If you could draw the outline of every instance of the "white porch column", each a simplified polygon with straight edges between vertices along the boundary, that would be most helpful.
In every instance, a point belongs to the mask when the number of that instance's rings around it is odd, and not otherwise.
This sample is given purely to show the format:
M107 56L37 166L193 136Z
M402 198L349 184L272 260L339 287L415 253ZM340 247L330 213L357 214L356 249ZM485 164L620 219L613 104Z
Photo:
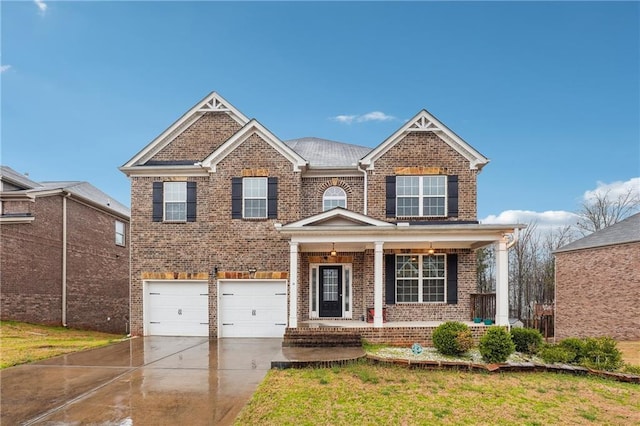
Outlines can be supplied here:
M509 290L508 283L508 256L507 241L506 237L504 237L495 243L496 261L496 317L495 319L496 325L505 326L509 326L509 320L508 316L509 312L509 299L508 294Z
M374 316L373 323L374 327L383 327L383 279L382 275L383 271L383 242L375 242L374 245L375 248L374 253Z
M297 288L298 268L298 243L290 242L290 260L289 283L289 328L297 328L297 302L298 292Z

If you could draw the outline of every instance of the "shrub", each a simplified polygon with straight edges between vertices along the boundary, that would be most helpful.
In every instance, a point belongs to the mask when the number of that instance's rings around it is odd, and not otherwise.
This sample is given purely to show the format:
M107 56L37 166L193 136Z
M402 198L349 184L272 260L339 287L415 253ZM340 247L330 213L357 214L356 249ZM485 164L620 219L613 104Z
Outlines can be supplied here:
M583 358L580 363L586 367L600 370L611 371L619 369L623 365L621 352L617 349L617 345L616 341L609 337L601 337L597 338L588 338L584 339L585 349Z
M543 336L537 329L521 328L513 328L511 331L511 337L515 345L517 351L530 354L535 354L542 345Z
M509 332L505 328L497 326L491 326L487 331L485 335L480 339L479 349L483 359L487 362L505 362L508 358L515 350L515 345L512 340Z
M567 362L580 363L585 355L585 340L578 338L566 338L559 342L560 346L574 354L574 358Z
M545 362L549 364L558 363L570 363L576 358L576 353L569 349L558 344L559 345L545 345L539 350L538 354Z
M457 356L462 354L469 350L473 345L473 341L471 332L467 325L459 322L445 322L435 329L432 336L432 340L435 347L439 352L445 355Z
M640 365L636 365L628 364L628 363L623 366L622 371L622 372L634 375L640 376Z

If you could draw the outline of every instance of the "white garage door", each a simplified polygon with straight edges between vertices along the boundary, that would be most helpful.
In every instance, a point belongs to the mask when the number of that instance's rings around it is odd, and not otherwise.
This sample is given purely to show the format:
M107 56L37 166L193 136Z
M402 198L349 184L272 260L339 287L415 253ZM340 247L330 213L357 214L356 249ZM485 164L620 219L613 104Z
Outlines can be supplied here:
M287 306L286 281L264 281L249 280L245 281L221 281L219 289L219 337L283 337L287 322Z
M172 281L170 282L147 282L145 290L145 315L146 335L173 336L209 336L208 282L204 281L197 282L191 281Z

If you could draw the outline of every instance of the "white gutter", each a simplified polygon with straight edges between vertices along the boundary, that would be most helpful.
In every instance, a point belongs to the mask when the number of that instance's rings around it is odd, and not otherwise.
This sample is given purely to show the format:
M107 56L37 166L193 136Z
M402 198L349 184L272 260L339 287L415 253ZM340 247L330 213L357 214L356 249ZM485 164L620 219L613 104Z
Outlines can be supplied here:
M368 183L367 172L366 170L361 168L359 163L357 166L358 171L362 172L364 176L364 188L363 209L363 213L366 217L367 213L367 209L368 199L367 195L368 191Z
M62 192L65 194L62 199L63 203L62 220L62 326L67 327L67 255L67 198L71 196L71 194Z

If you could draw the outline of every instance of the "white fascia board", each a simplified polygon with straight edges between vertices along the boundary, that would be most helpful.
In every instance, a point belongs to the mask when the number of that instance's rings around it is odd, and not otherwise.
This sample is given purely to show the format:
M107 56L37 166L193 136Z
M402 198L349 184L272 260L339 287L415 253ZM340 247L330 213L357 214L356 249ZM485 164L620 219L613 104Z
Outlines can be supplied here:
M209 168L211 172L215 172L218 163L224 159L240 145L255 133L292 163L294 171L300 171L304 169L307 163L306 161L280 140L271 132L255 119L254 118L236 133L205 159L201 163L203 167Z
M17 191L8 191L0 192L0 200L3 201L34 201L35 197L32 193L25 192L29 190L21 190Z
M445 142L467 159L469 160L471 169L480 169L490 161L457 135L426 110L423 109L388 138L375 148L360 161L361 164L369 169L374 169L374 163L379 158L407 134L416 131L427 131L435 133ZM425 118L438 127L421 130L410 128L421 118ZM446 135L446 137L441 136Z
M215 100L225 105L227 109L226 112L237 122L243 127L250 120L214 91L212 92L194 106L177 120L168 128L158 136L152 140L149 144L123 165L123 168L131 167L141 162L144 162L151 158L175 139L183 130L191 125L201 117L208 111L199 111L207 104Z
M0 217L0 223L5 224L12 224L29 223L34 221L36 217L32 216L8 216L6 217Z
M156 177L179 176L196 176L203 177L209 175L208 170L199 165L178 165L174 166L146 166L120 167L119 169L129 177L135 176L136 177Z

